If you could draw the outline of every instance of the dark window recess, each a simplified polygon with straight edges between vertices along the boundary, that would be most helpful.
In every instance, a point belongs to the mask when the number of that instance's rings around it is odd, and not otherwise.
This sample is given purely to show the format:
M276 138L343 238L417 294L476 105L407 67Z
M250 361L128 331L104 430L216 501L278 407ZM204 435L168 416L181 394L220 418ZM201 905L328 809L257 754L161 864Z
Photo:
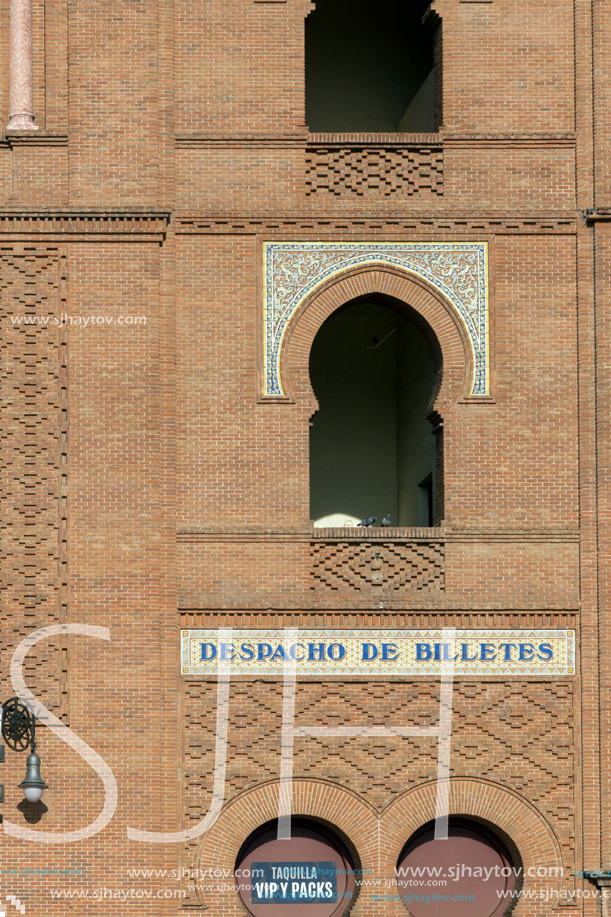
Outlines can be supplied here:
M419 524L426 526L433 526L434 514L433 479L433 475L429 474L418 484L419 492L419 508L418 506L420 520Z
M412 311L385 297L369 297L352 302L333 314L322 326L313 343L310 358L310 379L320 407L311 422L310 447L310 477L311 519L317 527L355 526L368 516L376 517L378 527L384 518L394 526L428 526L440 524L443 501L439 491L443 484L441 445L441 418L430 413L441 368L441 351L432 330Z
M389 0L381 3L374 0L316 0L316 8L306 21L305 69L306 85L306 122L311 132L431 132L438 128L440 105L435 96L439 91L439 80L435 78L435 60L439 53L434 16L424 17L429 5L428 0Z

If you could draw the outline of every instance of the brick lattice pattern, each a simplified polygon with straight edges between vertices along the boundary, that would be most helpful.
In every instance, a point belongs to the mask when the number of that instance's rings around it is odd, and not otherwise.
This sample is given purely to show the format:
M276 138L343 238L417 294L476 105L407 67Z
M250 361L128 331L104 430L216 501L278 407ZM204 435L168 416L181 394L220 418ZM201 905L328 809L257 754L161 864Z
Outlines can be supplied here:
M23 637L34 629L63 621L67 583L66 534L67 518L67 458L66 345L59 327L51 321L61 310L64 267L59 251L27 249L19 252L5 249L0 252L0 300L2 331L0 451L0 555L3 601L0 615L4 648L14 649ZM28 655L23 668L27 683L45 705L55 710L65 694L65 658L58 654L59 640L40 642ZM11 317L51 317L49 324L12 324Z
M390 542L360 543L332 541L311 543L312 575L312 590L322 585L334 591L348 587L358 591L371 586L382 586L392 590L400 590L406 588L418 590L435 589L444 590L444 544L419 542L402 544Z
M380 149L315 147L308 149L306 156L306 196L324 192L339 197L347 193L360 197L370 194L389 196L397 194L410 196L426 190L436 195L443 195L443 151L439 148Z
M573 688L570 682L492 681L460 680L454 686L451 776L482 778L510 788L530 799L553 825L561 846L566 880L571 881L575 855L574 752ZM294 777L324 778L352 788L381 812L393 799L413 785L435 778L437 770L437 738L410 737L398 739L320 738L294 739ZM422 681L402 683L341 683L299 682L296 699L296 724L303 726L435 726L439 712L439 684ZM244 790L279 776L283 693L282 681L243 681L232 688L229 712L229 733L226 801ZM199 822L207 812L213 780L215 747L216 685L188 680L184 687L185 767L186 790L183 815L187 824Z

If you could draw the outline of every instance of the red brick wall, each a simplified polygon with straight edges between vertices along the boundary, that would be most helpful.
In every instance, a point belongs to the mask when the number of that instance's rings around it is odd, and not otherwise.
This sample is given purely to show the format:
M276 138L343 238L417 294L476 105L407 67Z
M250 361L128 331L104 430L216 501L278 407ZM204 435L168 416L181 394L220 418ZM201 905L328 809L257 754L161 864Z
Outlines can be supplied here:
M40 131L28 138L0 136L0 284L3 391L2 456L3 697L13 693L7 673L12 650L25 632L52 622L82 622L110 627L110 643L76 636L36 648L26 674L31 688L109 763L118 779L120 801L112 823L99 835L75 846L32 845L0 835L1 864L85 868L84 876L2 880L0 891L19 895L30 916L67 913L49 888L175 888L172 880L129 877L130 867L171 868L232 858L249 830L273 815L278 769L280 685L262 680L233 688L227 807L210 836L186 846L128 842L126 827L171 831L198 820L208 809L215 690L204 681L179 682L178 635L180 626L349 626L576 627L580 667L577 678L460 682L457 732L456 801L510 834L524 856L592 870L609 864L611 684L599 659L608 656L609 472L609 222L609 8L586 1L436 0L443 42L443 131L435 135L308 135L304 122L303 23L311 7L306 1L34 0L34 100ZM445 381L438 410L444 425L444 527L435 533L394 532L382 549L387 581L350 580L351 547L338 535L323 551L308 522L308 422L316 407L307 379L308 345L334 294L304 310L288 342L287 370L295 403L260 402L263 240L486 241L490 247L490 357L492 398L481 404L461 398L467 361L458 331L445 345ZM428 738L424 750L332 741L296 751L303 812L337 821L366 859L379 822L390 860L427 812L433 757ZM48 810L36 830L72 829L95 819L104 801L101 783L85 762L43 727L39 731ZM420 718L430 717L436 684L308 683L297 692L300 712L330 719L348 703L362 718L369 703L376 718L407 714L406 691ZM11 311L55 315L146 316L146 324L27 329L12 326ZM25 758L9 751L1 768L5 820L27 825L18 803ZM0 126L8 120L8 0L0 0ZM129 900L120 911L166 917L182 912L177 900ZM108 902L81 901L70 906L78 917L110 914ZM242 914L236 897L214 901L215 914ZM549 906L523 900L514 913L543 917ZM406 558L418 554L420 567L408 582L399 579ZM593 917L599 902L576 900L574 911ZM373 905L363 900L353 914L371 917ZM598 208L587 226L581 211Z

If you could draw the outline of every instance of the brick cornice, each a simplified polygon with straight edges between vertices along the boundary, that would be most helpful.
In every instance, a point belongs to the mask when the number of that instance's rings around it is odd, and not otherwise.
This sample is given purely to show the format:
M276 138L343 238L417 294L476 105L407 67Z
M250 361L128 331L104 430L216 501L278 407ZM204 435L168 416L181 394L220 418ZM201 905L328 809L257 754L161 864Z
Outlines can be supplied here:
M45 132L33 133L7 133L5 137L0 141L0 146L12 148L20 146L49 147L68 147L68 135L64 134Z
M77 240L82 237L98 236L108 236L118 240L133 239L140 241L163 241L170 221L170 212L152 210L142 211L91 211L85 210L49 211L5 210L0 212L0 239L7 241L23 238L53 240Z
M444 133L442 137L444 147L457 147L466 149L497 148L568 148L574 148L576 144L576 136L572 133L557 134L553 133L536 133L478 134Z
M335 238L338 231L347 239L353 233L360 239L365 232L385 239L404 238L406 233L427 234L435 237L450 233L461 238L466 234L487 235L512 234L575 234L577 230L577 218L574 213L539 213L514 215L510 213L464 214L455 212L450 215L412 212L408 214L387 216L365 213L350 218L340 213L295 213L285 216L278 214L209 214L193 212L182 212L176 216L176 234L229 234L250 235L263 234L272 239L290 233L293 241L295 233L304 232L310 239L313 233L322 238L328 234Z
M264 133L248 133L231 135L227 134L216 134L197 132L177 134L174 139L174 143L177 149L185 148L190 149L228 147L242 147L263 146L267 148L274 148L287 146L304 146L310 136L305 130L295 132L274 134Z
M275 147L279 145L401 148L406 149L424 146L474 148L540 147L551 148L565 147L572 148L576 145L576 135L572 133L531 132L481 133L439 131L423 133L401 132L313 132L299 130L291 133L273 134L262 132L230 135L226 134L198 132L177 134L174 141L177 148L186 148L252 146Z
M393 609L382 611L370 608L355 609L352 605L330 609L324 608L253 608L208 609L189 607L180 607L177 614L178 626L185 629L205 629L210 627L281 628L288 626L296 626L304 629L322 627L404 628L424 629L448 626L449 622L458 628L535 628L575 629L579 623L578 613L563 609L551 612L546 610L515 609L510 611L494 609L465 610L464 607L441 608L431 606L410 607L399 610ZM496 676L485 676L486 680L494 680Z
M405 542L415 540L443 540L496 542L503 541L562 541L575 542L579 540L579 532L572 529L525 530L515 529L500 530L496 528L458 531L447 528L403 527L332 527L328 528L308 527L289 529L272 529L265 527L219 528L202 526L178 530L177 537L178 541L261 540L284 541L309 541L313 539L332 540L342 539L363 541L394 540Z
M451 216L412 213L407 215L383 217L366 214L347 219L341 214L322 215L303 213L283 217L276 214L253 214L246 216L239 214L213 215L185 212L175 216L176 234L265 234L273 236L298 232L320 236L341 231L347 235L369 233L392 239L395 234L404 238L406 232L437 235L474 233L480 234L552 233L575 234L578 220L571 214L522 214L492 213L481 215L455 213ZM164 239L172 218L170 211L150 210L107 210L103 211L77 210L6 210L0 210L0 238L6 241L23 237L56 241L64 239L75 240L82 236L109 236L122 240L127 237L137 237L140 241ZM587 214L587 220L591 222L611 220L611 208L602 208Z

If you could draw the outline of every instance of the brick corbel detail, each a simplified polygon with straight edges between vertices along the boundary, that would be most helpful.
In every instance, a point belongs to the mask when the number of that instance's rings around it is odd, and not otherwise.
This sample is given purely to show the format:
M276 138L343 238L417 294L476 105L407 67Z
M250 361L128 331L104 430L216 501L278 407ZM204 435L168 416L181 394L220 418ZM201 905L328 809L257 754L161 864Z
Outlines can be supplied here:
M602 207L594 209L585 212L585 218L587 223L590 224L598 222L611 222L611 207Z
M611 917L611 870L588 870L583 873L584 878L588 879L596 886L600 893L601 901L601 911L602 917Z
M434 1L427 9L422 20L423 24L432 30L434 30L442 23L442 17Z
M163 211L106 211L102 212L84 211L8 211L0 211L0 238L2 242L18 240L72 241L93 236L122 240L127 239L162 242L165 238L170 222L170 213Z

